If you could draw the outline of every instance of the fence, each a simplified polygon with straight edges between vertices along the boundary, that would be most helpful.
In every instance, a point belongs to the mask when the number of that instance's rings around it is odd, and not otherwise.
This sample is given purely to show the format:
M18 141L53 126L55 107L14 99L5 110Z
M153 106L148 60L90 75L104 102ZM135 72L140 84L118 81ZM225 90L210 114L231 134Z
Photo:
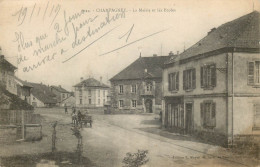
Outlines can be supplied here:
M26 138L26 131L27 128L32 127L34 130L36 127L40 127L40 132L39 130L38 136L41 137L41 122L40 115L38 114L34 114L33 110L5 110L1 109L0 112L0 128L3 133L1 134L10 134L6 136L1 135L3 136L0 137L2 140L18 139L19 140L20 139L25 140ZM15 137L12 135L15 129L16 129L16 132ZM32 135L27 135L30 136Z

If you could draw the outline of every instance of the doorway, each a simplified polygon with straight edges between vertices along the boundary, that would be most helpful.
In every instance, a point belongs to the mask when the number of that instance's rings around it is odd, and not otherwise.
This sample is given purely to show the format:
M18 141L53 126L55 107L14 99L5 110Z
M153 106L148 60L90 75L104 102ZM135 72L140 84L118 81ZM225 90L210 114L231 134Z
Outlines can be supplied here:
M154 112L152 110L152 100L150 99L146 99L145 104L146 112L150 113Z
M185 115L186 115L185 118L186 116L185 121L185 132L189 134L191 133L193 126L193 120L192 116L193 108L193 103L186 103L185 106L186 110Z

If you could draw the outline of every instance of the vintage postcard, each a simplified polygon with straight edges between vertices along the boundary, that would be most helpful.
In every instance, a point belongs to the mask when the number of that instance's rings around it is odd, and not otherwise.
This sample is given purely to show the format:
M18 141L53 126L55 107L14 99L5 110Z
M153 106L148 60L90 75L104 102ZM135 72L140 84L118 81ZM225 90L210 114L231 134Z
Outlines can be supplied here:
M167 0L163 1L111 0L0 0L0 167L61 167L65 166L86 167L198 167L260 166L260 0L254 0Z

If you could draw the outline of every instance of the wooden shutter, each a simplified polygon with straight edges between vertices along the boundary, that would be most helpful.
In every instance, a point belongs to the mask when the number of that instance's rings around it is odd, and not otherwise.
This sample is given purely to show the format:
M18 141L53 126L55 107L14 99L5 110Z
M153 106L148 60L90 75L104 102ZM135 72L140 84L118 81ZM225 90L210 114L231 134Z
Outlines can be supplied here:
M179 72L177 72L176 75L176 89L179 90Z
M248 85L253 85L254 83L254 62L248 62Z
M204 126L204 116L205 118L204 113L204 103L200 103L200 118L201 126Z
M186 73L188 71L184 70L186 71L183 71L183 90L186 90L186 82L187 84Z
M204 78L205 80L204 75L204 66L201 66L200 70L200 74L201 88L205 87L204 86Z
M211 126L215 127L216 125L216 104L214 101L211 106L212 107L211 110Z
M211 74L211 86L215 87L216 85L216 64L214 64L210 66Z
M192 88L195 89L196 87L196 69L192 69Z

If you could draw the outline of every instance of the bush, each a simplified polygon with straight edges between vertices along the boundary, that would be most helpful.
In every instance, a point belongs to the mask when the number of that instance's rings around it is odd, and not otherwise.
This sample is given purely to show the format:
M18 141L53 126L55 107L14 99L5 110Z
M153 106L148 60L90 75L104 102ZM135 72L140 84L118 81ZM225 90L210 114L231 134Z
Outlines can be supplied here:
M148 150L138 150L138 152L136 153L129 153L131 152L126 153L126 157L123 159L123 163L126 164L122 167L140 167L140 166L145 164L150 160L147 158Z

